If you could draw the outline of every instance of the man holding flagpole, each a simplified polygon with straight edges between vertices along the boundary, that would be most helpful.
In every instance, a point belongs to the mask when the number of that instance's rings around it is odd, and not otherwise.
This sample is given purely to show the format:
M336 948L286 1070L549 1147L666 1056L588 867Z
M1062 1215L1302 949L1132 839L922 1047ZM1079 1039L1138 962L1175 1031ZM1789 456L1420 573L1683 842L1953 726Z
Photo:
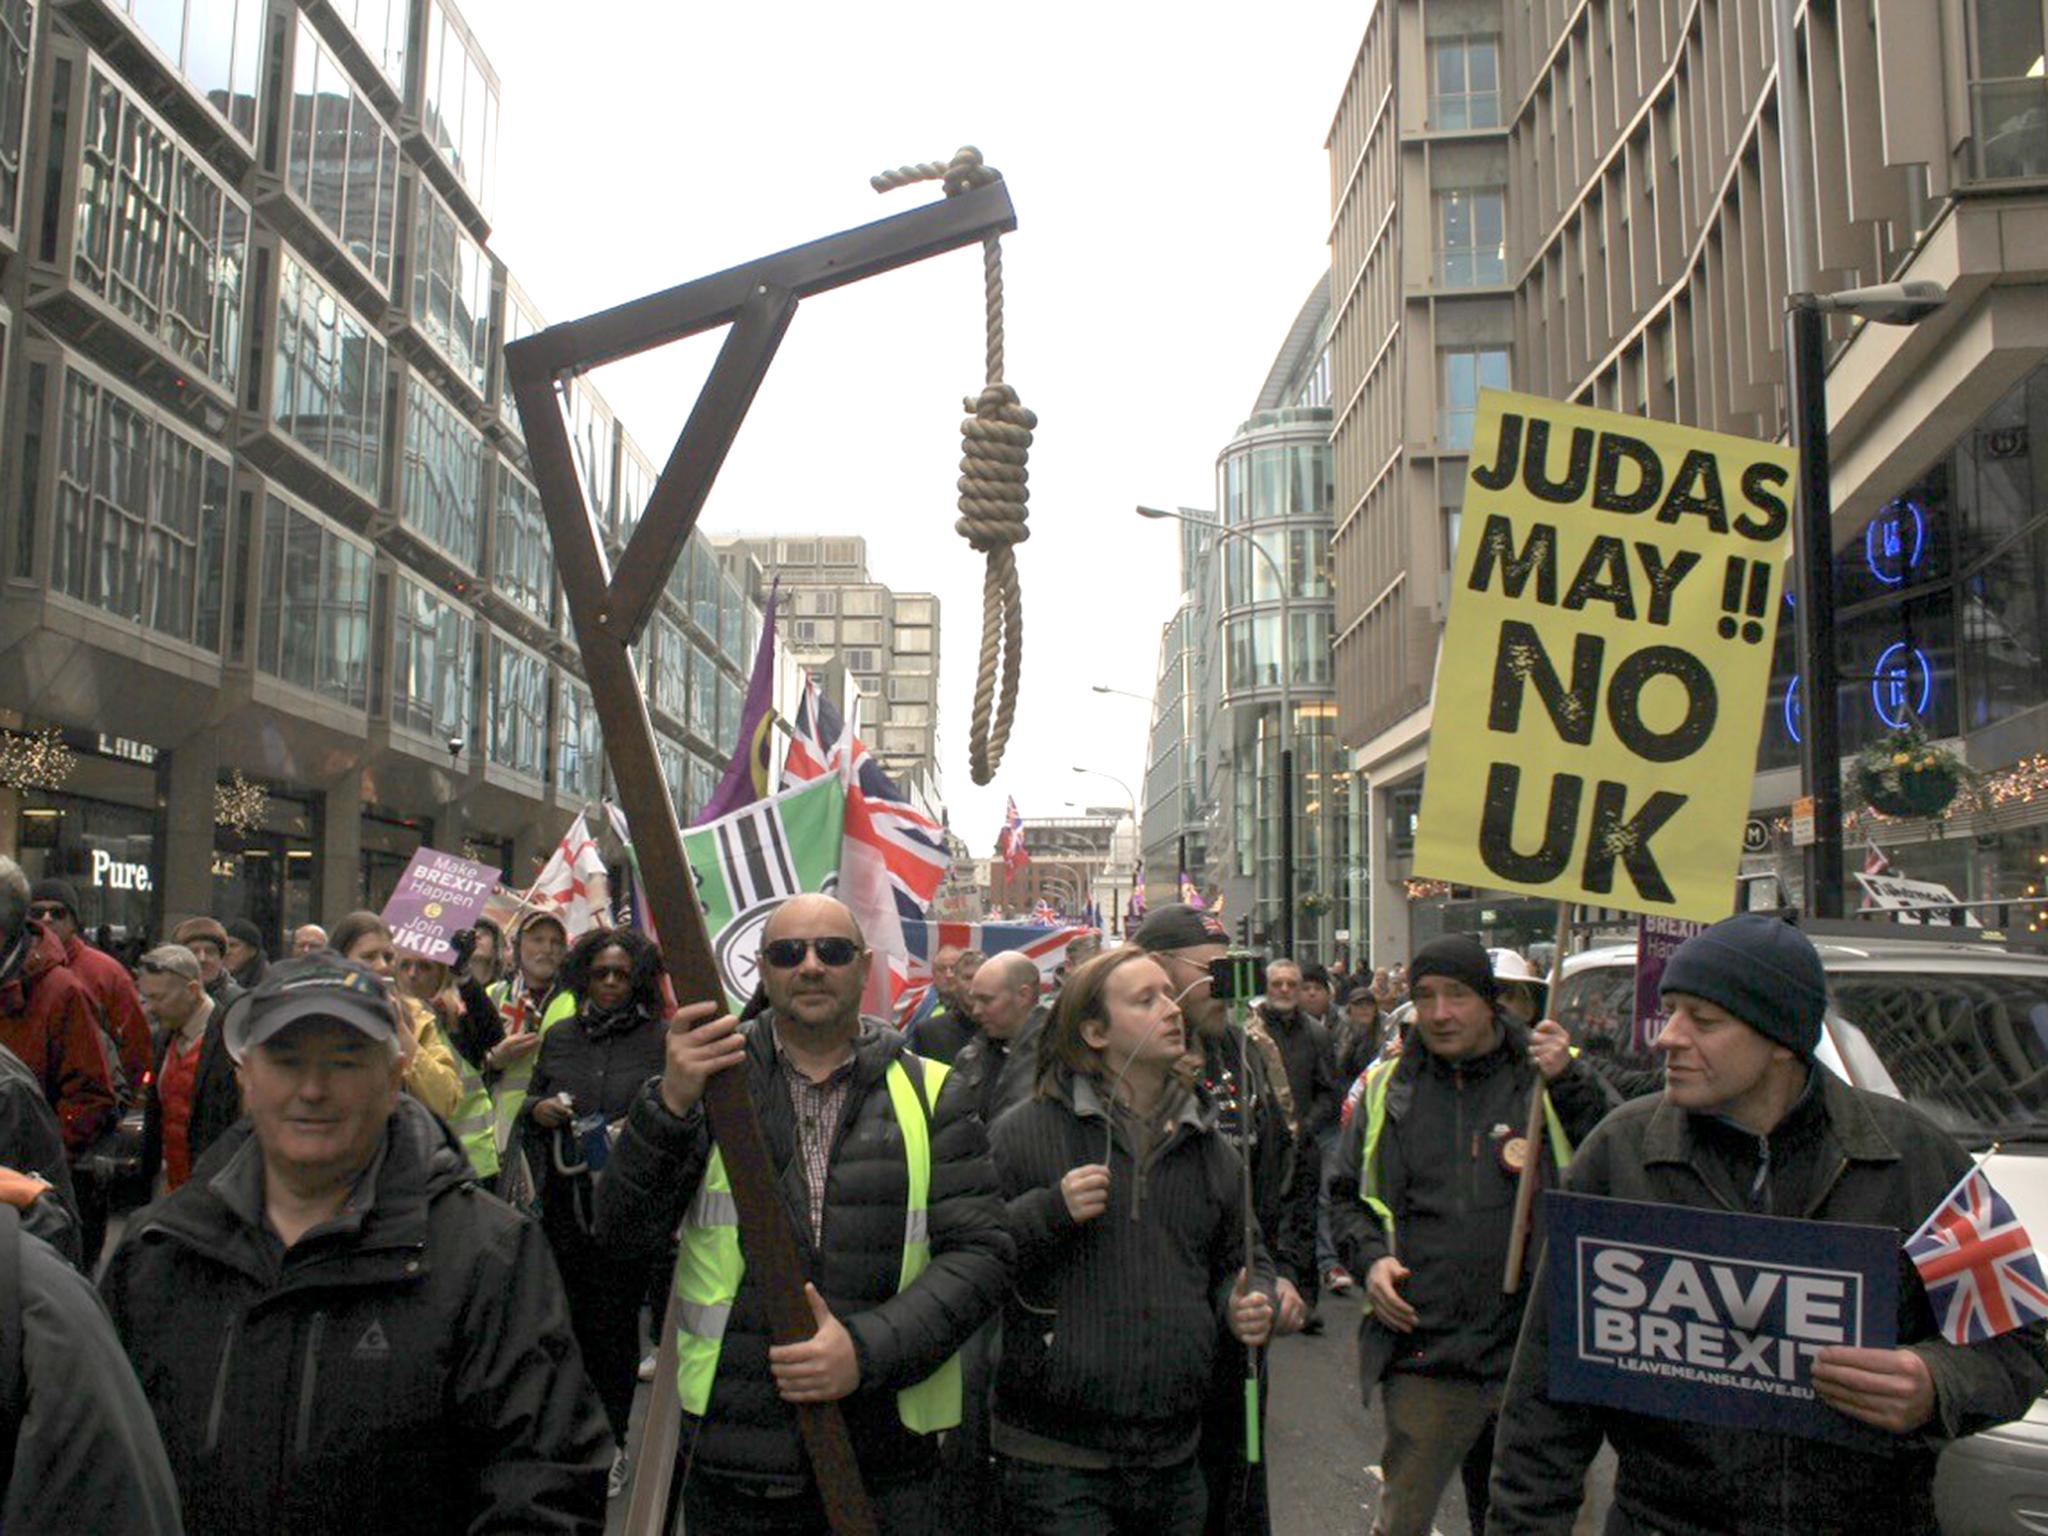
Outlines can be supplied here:
M1566 1178L1575 1194L1898 1230L1916 1234L1901 1252L1896 1349L1825 1346L1813 1357L1812 1391L1839 1413L1879 1432L1868 1452L1772 1432L1679 1422L1551 1397L1547 1254L1533 1290L1499 1421L1487 1532L1569 1532L1579 1508L1586 1469L1605 1438L1618 1456L1612 1532L1933 1531L1935 1462L1946 1441L2021 1417L2048 1382L2048 1294L2024 1233L1954 1139L1905 1102L1853 1087L1815 1061L1827 1010L1826 976L1812 942L1777 914L1749 913L1726 919L1685 942L1668 960L1660 985L1670 1016L1655 1044L1665 1054L1665 1091L1616 1109L1582 1145Z

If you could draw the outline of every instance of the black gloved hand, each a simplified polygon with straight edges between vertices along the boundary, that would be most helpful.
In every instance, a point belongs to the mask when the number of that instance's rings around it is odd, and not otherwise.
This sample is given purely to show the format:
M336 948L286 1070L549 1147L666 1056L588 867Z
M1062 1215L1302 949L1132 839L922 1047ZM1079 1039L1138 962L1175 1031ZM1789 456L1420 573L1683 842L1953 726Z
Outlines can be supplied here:
M467 969L476 949L477 937L475 928L466 928L453 934L449 941L454 952L454 957L451 963L453 969L460 971Z

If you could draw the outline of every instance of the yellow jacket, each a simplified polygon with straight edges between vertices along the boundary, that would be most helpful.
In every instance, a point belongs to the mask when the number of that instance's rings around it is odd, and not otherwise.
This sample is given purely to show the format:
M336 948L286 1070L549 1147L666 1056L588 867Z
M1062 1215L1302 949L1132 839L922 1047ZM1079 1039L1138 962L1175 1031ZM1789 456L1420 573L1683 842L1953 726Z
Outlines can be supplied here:
M408 1092L444 1121L453 1117L461 1101L462 1088L451 1049L442 1035L434 1010L416 999L403 998L417 1041L417 1049L405 1072L404 1085Z

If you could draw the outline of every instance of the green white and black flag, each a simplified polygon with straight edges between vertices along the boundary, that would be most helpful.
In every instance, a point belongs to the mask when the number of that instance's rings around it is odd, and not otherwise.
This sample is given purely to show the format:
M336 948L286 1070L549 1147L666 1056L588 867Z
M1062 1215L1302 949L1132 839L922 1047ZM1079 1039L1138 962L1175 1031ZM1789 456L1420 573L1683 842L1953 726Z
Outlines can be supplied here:
M757 986L760 933L772 911L791 896L808 892L831 892L837 883L844 818L844 789L836 776L813 781L752 803L715 821L685 831L683 841L723 983L735 1009L744 1005Z

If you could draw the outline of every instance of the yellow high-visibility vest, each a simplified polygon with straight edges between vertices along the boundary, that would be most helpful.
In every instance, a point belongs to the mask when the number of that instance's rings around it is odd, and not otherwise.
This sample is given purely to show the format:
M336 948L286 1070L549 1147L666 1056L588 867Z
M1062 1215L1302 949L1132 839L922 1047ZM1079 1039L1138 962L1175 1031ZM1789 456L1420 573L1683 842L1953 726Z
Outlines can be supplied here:
M726 1327L745 1272L736 1207L721 1152L714 1144L702 1183L684 1218L674 1289L678 1299L677 1390L684 1410L701 1417L709 1406ZM929 1114L903 1062L919 1062L929 1102L934 1105L948 1071L947 1065L906 1054L891 1064L884 1078L903 1140L909 1182L898 1293L914 1282L930 1263L928 1219L932 1160ZM929 1434L957 1427L961 1421L962 1383L960 1360L956 1354L929 1376L896 1394L900 1420L913 1433Z

